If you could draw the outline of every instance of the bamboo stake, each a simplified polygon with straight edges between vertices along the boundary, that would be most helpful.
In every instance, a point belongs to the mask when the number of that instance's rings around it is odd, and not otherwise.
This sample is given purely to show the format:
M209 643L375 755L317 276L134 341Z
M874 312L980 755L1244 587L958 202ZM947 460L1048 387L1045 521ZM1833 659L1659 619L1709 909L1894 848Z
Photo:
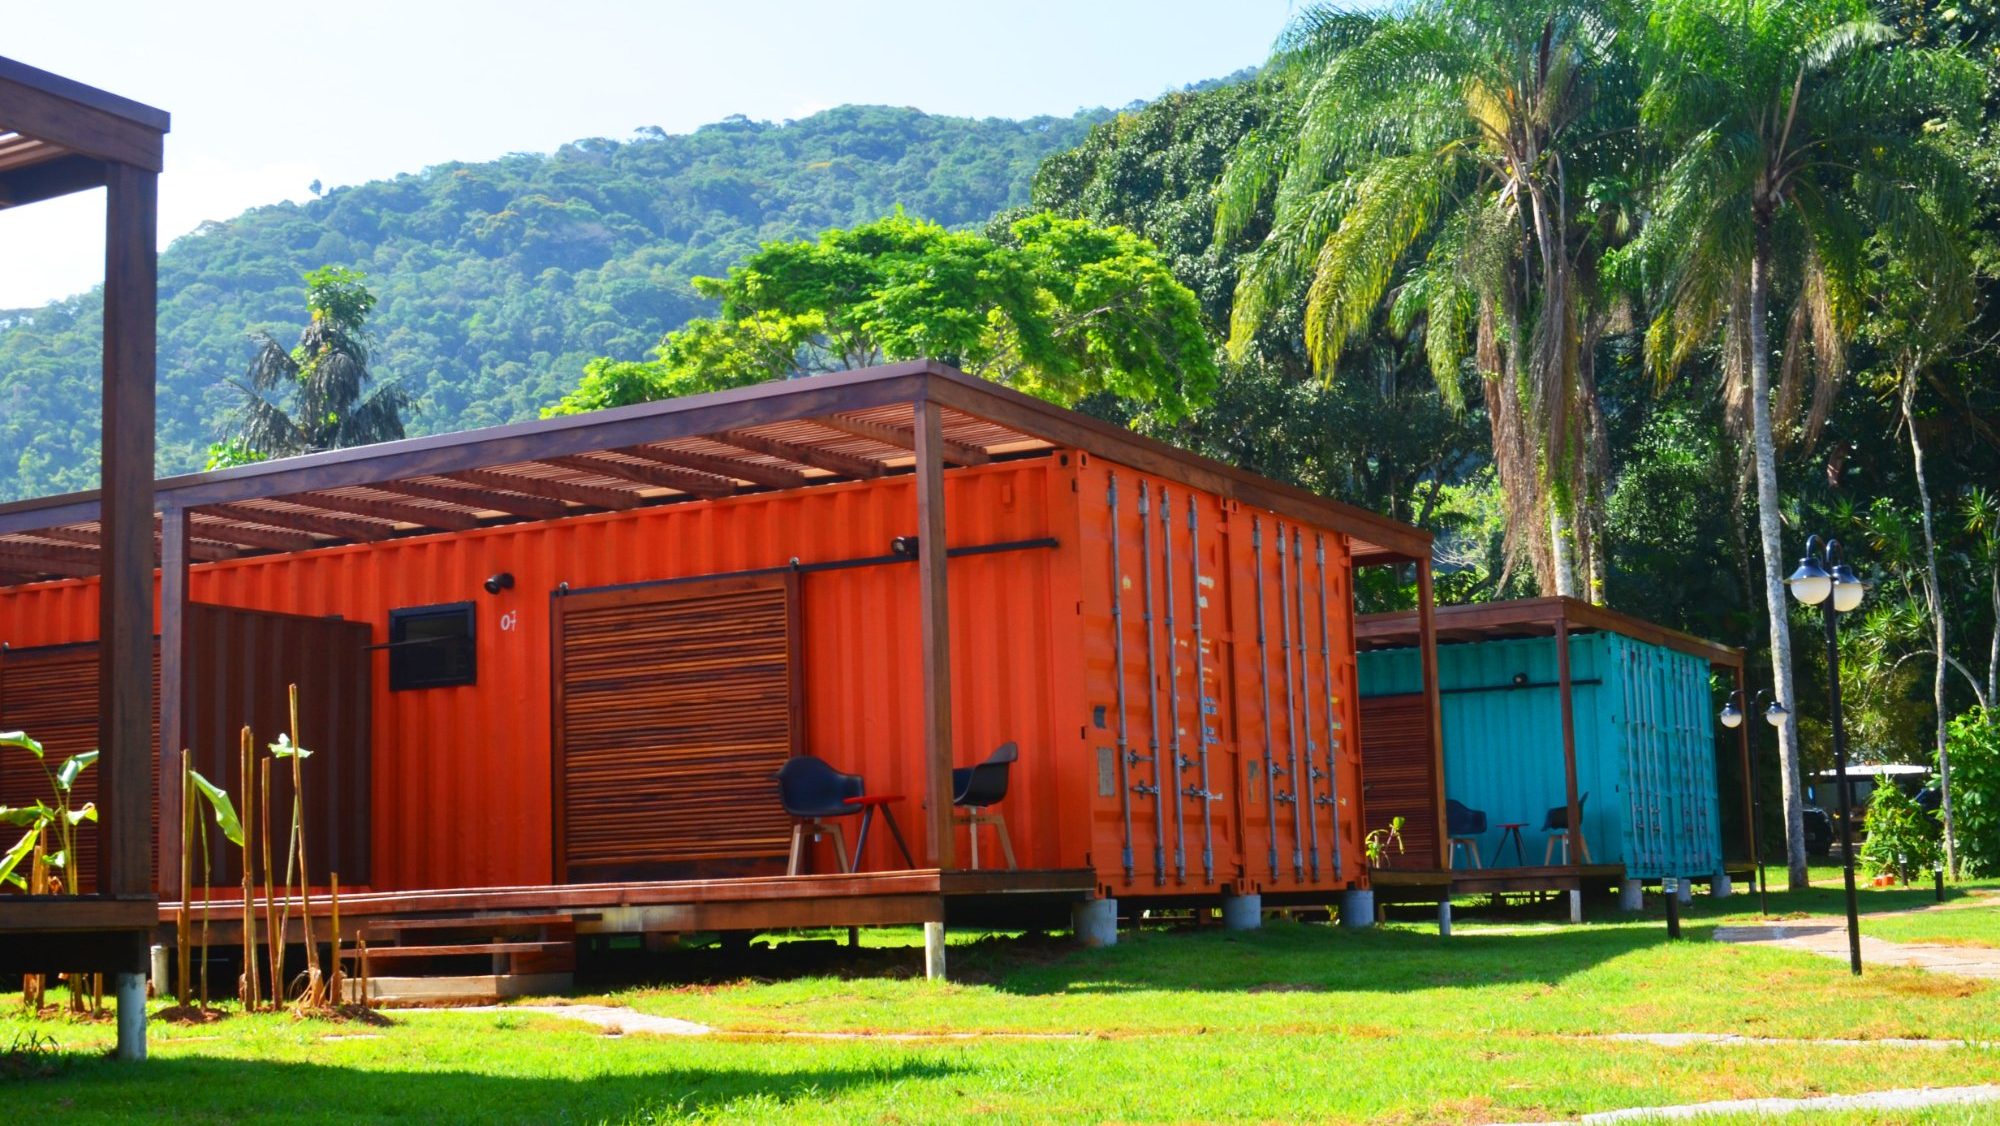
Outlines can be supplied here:
M299 867L302 930L307 963L307 982L304 998L305 1008L316 1008L323 1002L323 983L310 912L310 872L305 843L303 813L301 755L296 751L302 744L299 720L299 693L297 683L288 686L291 735L295 750L292 759L294 794L294 831Z
M191 931L190 914L193 801L190 779L189 751L184 747L181 753L182 834L180 902L176 920L177 934L177 999L180 1007L185 1011L191 999Z
M330 872L331 928L332 933L331 946L332 957L327 989L329 1004L337 1006L342 1002L341 987L342 940L341 936L338 895L338 872Z
M274 885L276 876L271 857L270 810L270 759L267 755L259 761L261 791L259 805L264 875L265 908L268 954L267 960L270 986L270 1009L275 1012L282 1003L284 990L283 973L283 921L276 916Z
M204 896L201 918L201 960L199 970L199 996L201 1009L205 1012L210 1008L209 978L209 920L213 889L209 882L211 869L208 851L208 831L204 824L199 834L204 878Z
M47 894L48 874L43 833L39 832L31 854L29 878L30 892L34 894ZM45 974L24 975L23 992L27 1009L33 1015L38 1015L45 1002L47 981Z
M369 1006L369 952L366 938L361 936L358 940L358 956L359 978L358 1002L365 1011Z
M255 794L253 784L253 731L247 724L241 730L239 761L243 808L240 822L243 908L243 965L241 998L246 1012L256 1011L262 995L258 967L258 945L255 917L254 874L254 854L250 828L254 823Z

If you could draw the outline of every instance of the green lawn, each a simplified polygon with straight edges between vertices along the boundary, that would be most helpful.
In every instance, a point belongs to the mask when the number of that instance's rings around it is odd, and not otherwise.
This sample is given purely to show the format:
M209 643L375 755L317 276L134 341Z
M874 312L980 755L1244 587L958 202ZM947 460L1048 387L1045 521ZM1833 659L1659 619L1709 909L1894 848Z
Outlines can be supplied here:
M1055 940L995 939L952 948L953 984L935 985L907 976L919 954L879 949L917 936L890 930L870 935L869 975L623 988L599 999L714 1025L729 1035L705 1038L615 1037L582 1023L523 1012L403 1014L382 1028L238 1016L200 1028L156 1026L150 1063L115 1066L90 1054L110 1042L109 1027L0 1018L0 1046L32 1029L60 1041L53 1078L26 1078L18 1055L0 1071L0 1122L122 1121L146 1115L191 1121L647 1122L691 1119L928 1122L979 1114L1005 1121L1295 1120L1410 1123L1557 1118L1617 1107L1994 1082L2000 1075L2000 1049L1768 1044L1669 1048L1600 1039L1601 1033L1691 1031L1810 1039L1904 1037L1992 1039L2000 1028L2000 986L1873 967L1857 981L1834 959L1703 941L1717 920L1754 899L1692 906L1684 942L1669 943L1658 915L1581 925L1462 922L1452 939L1411 924L1360 932L1279 922L1255 933L1145 931L1091 952ZM1992 1121L2000 1106L1915 1115L1848 1116L1850 1122ZM1775 897L1774 912L1817 908L1816 893ZM1898 892L1872 892L1871 909L1903 905ZM959 1038L880 1039L869 1033L962 1034ZM810 1031L860 1033L851 1039L780 1035ZM1989 916L1985 907L1931 914Z

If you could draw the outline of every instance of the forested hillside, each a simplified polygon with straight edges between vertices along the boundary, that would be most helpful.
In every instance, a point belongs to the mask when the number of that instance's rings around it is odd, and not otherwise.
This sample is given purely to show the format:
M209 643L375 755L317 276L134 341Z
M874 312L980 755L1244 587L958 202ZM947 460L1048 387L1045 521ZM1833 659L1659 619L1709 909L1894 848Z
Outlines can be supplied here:
M669 329L708 309L687 283L692 275L720 275L764 240L801 237L879 217L896 208L953 227L978 226L1006 207L1026 202L1030 180L1043 157L1077 144L1108 112L1025 120L940 118L911 109L846 106L783 125L733 118L678 137L647 129L629 141L585 140L550 154L517 154L487 163L449 163L391 180L337 189L309 203L262 207L175 241L160 264L160 468L168 472L193 468L241 396L234 388L254 350L247 334L259 328L289 340L302 316L302 271L331 264L362 270L381 302L372 318L377 376L404 381L419 409L410 421L413 433L456 430L530 417L574 384L590 356L639 358ZM0 313L0 431L0 499L91 487L95 472L99 297L92 292L39 309Z

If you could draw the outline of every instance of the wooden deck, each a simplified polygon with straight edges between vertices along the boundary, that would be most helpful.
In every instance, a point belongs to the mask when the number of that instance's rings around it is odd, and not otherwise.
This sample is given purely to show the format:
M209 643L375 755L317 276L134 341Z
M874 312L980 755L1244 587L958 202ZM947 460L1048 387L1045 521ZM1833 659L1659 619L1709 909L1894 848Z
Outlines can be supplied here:
M1612 889L1627 876L1623 865L1562 865L1443 869L1376 868L1370 871L1371 881L1380 902L1436 901L1448 894L1452 896L1521 892ZM1756 868L1748 861L1726 861L1723 867L1732 880L1749 880ZM1707 877L1697 876L1691 878L1700 883ZM1644 881L1656 885L1657 878Z
M893 925L934 922L991 924L1058 912L1066 919L1069 905L1095 894L1097 874L1089 869L947 871L920 869L903 871L654 882L629 882L342 893L339 904L343 937L385 920L426 918L503 919L513 915L572 916L578 936L592 935ZM240 941L242 898L219 888L209 905L211 943ZM162 902L157 915L160 932L170 940L180 903ZM329 897L315 893L310 908L315 920L331 916ZM298 918L299 901L279 900ZM289 941L300 938L295 921ZM191 904L198 919L202 903Z

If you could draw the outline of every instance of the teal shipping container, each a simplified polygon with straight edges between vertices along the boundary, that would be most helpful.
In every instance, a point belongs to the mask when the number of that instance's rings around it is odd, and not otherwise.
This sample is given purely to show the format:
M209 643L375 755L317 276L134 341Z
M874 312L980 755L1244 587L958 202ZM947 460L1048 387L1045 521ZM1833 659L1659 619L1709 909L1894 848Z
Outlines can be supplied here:
M1587 859L1572 856L1567 862L1622 866L1630 879L1712 878L1724 872L1721 796L1718 788L1716 707L1710 685L1710 659L1604 629L1569 634L1577 787ZM1561 833L1542 830L1550 812L1566 804L1565 757L1555 635L1441 643L1436 647L1444 797L1487 815L1485 832L1452 834L1473 839L1486 869L1563 863ZM1362 652L1358 668L1365 744L1371 701L1417 700L1424 691L1421 649L1403 646ZM1503 825L1522 823L1521 835L1502 844ZM1472 858L1461 848L1453 867L1468 868Z

